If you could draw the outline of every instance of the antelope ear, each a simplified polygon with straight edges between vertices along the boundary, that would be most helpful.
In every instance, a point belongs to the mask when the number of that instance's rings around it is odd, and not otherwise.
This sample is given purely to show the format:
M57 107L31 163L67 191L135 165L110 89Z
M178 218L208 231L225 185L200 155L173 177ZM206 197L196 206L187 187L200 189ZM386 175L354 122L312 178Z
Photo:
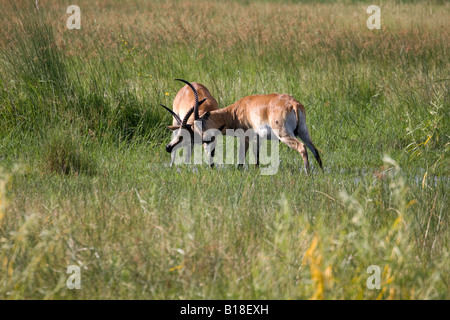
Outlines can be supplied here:
M210 111L208 111L204 113L201 118L203 120L208 120L210 116Z
M167 126L168 129L172 131L174 131L180 128L182 126L178 125L174 125L170 126Z

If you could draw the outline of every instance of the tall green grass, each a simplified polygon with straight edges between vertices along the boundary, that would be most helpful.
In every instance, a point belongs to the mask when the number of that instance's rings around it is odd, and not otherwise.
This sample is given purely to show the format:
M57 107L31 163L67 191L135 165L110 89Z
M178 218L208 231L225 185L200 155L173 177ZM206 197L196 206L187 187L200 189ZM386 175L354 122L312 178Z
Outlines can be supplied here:
M448 31L445 27L450 8L447 3L429 2L425 11L422 5L397 2L382 5L382 30L370 31L365 27L366 9L361 3L335 2L316 4L289 2L195 2L102 2L78 1L82 11L82 30L65 30L66 9L63 3L42 3L38 12L33 1L3 4L6 18L0 24L0 168L0 297L7 299L188 299L448 299L448 162L449 140ZM223 107L249 94L277 92L291 94L306 106L308 128L324 160L325 173L314 169L310 177L303 174L301 156L281 146L280 170L275 176L263 176L251 165L240 171L233 166L182 166L169 169L170 156L163 150L171 135L164 127L172 121L159 104L170 105L180 87L174 77L204 83ZM80 265L82 290L68 290L66 269L70 265ZM380 290L367 289L368 266L377 265L382 269Z

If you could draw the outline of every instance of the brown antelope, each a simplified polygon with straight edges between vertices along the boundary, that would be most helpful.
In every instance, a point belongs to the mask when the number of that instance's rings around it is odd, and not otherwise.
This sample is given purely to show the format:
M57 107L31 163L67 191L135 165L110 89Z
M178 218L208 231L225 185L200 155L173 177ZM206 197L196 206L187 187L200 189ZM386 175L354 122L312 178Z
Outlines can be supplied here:
M309 166L308 155L306 147L310 149L322 170L323 168L321 158L317 149L312 142L306 123L305 107L291 96L286 94L275 94L255 95L245 97L231 105L222 109L208 111L199 116L199 103L194 104L194 118L195 124L200 121L201 125L201 129L194 125L194 131L198 133L202 138L202 142L205 142L204 133L210 129L218 129L223 133L228 129L242 129L245 131L251 129L261 138L279 139L289 147L299 152L303 159L305 167L305 171L309 173ZM176 136L168 145L169 150L175 146L178 142ZM259 165L259 142L256 147L257 165ZM247 152L249 143L246 138L245 145L245 152L244 157ZM195 96L195 89L191 88ZM297 139L298 136L303 142Z
M173 111L161 104L173 117L172 126L167 126L170 130L175 131L182 128L188 130L193 136L193 124L195 117L199 118L206 112L216 110L219 108L218 104L216 100L204 85L196 82L190 83L181 79L175 79L187 83L184 87L180 89L175 98L173 104ZM172 152L174 148L178 149L190 143L192 146L192 141L183 141L183 136L175 133L175 137L171 144L166 145L166 151L171 153L171 167L175 161L176 151ZM192 148L187 148L185 159L186 162L190 161L191 151ZM198 106L198 107L195 111L193 106ZM193 116L194 110L196 114ZM209 151L213 153L213 150Z

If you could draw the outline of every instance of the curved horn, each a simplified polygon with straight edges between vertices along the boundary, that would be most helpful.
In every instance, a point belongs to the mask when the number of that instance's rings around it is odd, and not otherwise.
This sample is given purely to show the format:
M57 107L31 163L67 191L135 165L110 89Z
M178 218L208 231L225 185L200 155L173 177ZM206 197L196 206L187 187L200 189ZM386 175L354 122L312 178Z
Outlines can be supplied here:
M195 107L197 106L194 106L190 108L183 119L182 124L180 125L185 126L186 126L187 122L189 118L192 114L196 108ZM202 99L198 104L199 107L205 100L206 102L206 98ZM198 108L197 109L198 111Z
M183 82L186 84L193 90L195 98L194 119L197 120L199 119L199 113L198 106L199 108L198 94L196 90L191 83L185 80L181 79L175 79L175 80Z
M178 123L180 125L182 125L182 121L178 115L170 109L165 106L161 104L161 106L167 110L175 119Z

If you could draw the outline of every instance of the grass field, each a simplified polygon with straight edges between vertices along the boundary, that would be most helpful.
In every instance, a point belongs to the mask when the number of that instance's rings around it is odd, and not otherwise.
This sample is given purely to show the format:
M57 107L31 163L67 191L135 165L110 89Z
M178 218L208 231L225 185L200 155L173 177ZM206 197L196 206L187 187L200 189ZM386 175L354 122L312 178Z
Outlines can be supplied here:
M442 1L384 1L380 4L382 29L368 30L366 9L371 3L360 2L204 1L81 1L81 30L66 28L68 1L39 1L39 11L34 8L35 1L1 1L0 54L0 299L450 299L448 233L450 69L450 4ZM276 175L265 176L251 165L240 170L231 164L212 169L206 165L169 167L170 155L163 149L170 140L170 116L159 104L170 106L181 85L175 78L204 83L223 108L247 95L276 92L291 94L305 106L309 131L322 156L325 171L321 172L310 153L312 174L305 175L301 155L280 145L280 168ZM81 290L71 290L66 287L67 269L72 264L81 267ZM380 267L381 289L370 289L366 284L371 264Z

